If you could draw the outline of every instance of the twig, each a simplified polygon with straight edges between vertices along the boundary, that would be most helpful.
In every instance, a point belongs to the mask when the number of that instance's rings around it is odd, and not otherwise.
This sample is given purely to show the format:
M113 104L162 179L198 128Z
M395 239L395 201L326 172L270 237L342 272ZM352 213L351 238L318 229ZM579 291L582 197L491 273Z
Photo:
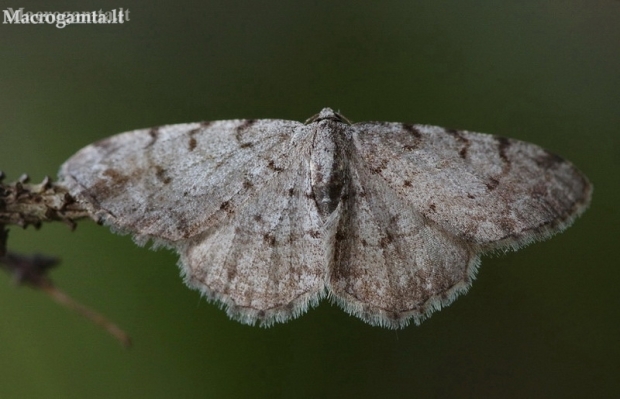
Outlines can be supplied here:
M85 317L106 330L124 346L128 349L131 345L131 340L129 336L115 324L97 312L74 300L66 294L54 286L51 280L47 275L50 269L59 263L59 259L36 254L30 257L9 252L0 258L0 265L10 273L17 284L26 285L44 292L58 303L71 309L79 313Z
M89 217L93 214L86 208L75 201L64 186L53 182L48 176L39 184L28 184L29 179L27 175L23 175L18 181L7 185L3 184L4 175L0 170L0 265L10 273L18 284L24 284L44 292L56 302L77 312L103 328L127 348L131 346L131 339L123 330L99 313L74 300L62 291L56 288L47 274L51 268L59 263L58 259L40 255L26 256L8 252L6 246L8 232L4 225L15 225L25 228L31 225L38 229L45 222L61 221L68 225L71 229L75 229L77 220Z
M67 224L73 229L77 220L88 217L92 214L85 206L75 201L64 186L52 181L49 177L45 177L40 184L28 184L29 179L27 175L23 175L18 181L6 185L1 182L5 174L0 171L0 224L24 227L31 225L39 229L43 222L61 221Z
M95 324L103 328L121 343L126 349L132 346L131 337L126 333L115 324L96 311L74 300L62 291L58 289L50 283L38 287L58 303L67 307L79 313L90 320Z

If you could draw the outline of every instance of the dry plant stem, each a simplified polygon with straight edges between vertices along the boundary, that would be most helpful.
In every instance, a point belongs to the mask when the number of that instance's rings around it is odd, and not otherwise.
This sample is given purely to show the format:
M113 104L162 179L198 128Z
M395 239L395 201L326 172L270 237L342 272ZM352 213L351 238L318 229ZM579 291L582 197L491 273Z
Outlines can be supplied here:
M40 184L29 184L27 175L22 176L18 181L8 184L1 183L3 175L0 171L0 224L25 227L32 225L39 228L43 222L61 221L74 228L77 220L88 217L92 214L82 204L75 202L74 198L70 195L65 187L54 182L47 176Z
M93 322L103 328L122 344L125 348L129 348L131 345L131 339L125 332L112 322L97 312L74 300L62 291L58 289L48 282L45 282L38 287L58 303L67 307L79 313Z
M89 217L93 214L87 207L76 202L64 186L52 182L48 176L39 184L28 184L29 176L23 175L18 181L8 184L2 184L4 175L0 170L0 266L4 265L5 269L12 274L18 283L28 285L44 292L58 303L75 311L103 328L122 344L126 348L131 347L131 338L115 324L97 312L77 302L53 285L51 281L46 275L50 267L56 264L58 260L38 255L30 257L15 254L6 251L6 242L8 235L8 230L3 229L5 225L15 225L25 228L32 224L37 229L45 222L59 221L68 225L71 229L75 228L77 220Z

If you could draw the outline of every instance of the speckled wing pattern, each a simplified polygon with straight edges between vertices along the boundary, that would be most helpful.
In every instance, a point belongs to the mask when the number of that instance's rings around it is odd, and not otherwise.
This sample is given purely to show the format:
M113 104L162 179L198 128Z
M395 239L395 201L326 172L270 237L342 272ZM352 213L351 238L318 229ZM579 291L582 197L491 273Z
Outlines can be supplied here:
M151 239L155 244L174 248L180 253L180 269L186 283L210 300L220 303L231 317L244 323L267 326L299 316L326 296L357 317L373 325L395 328L418 323L468 290L483 252L517 248L565 229L589 204L592 188L586 177L567 161L535 145L496 136L423 125L374 122L351 124L342 116L327 107L305 123L281 120L235 120L172 125L123 133L85 147L61 166L60 180L73 196L91 211L92 217L119 232L131 233L140 245Z

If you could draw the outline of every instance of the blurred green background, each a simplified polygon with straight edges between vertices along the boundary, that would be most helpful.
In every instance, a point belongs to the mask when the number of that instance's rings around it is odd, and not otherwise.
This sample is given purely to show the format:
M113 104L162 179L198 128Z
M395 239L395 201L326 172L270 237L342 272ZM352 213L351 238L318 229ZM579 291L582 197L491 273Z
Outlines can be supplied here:
M101 330L29 288L14 288L8 276L0 275L0 398L102 398L365 397L426 398L620 397L619 238L620 228L620 2L610 0L490 1L261 1L125 2L62 1L28 4L26 11L72 11L129 8L131 20L123 25L80 25L61 29L48 25L0 25L0 167L12 181L25 171L38 183L45 175L55 175L61 163L84 145L119 132L164 124L233 118L274 118L304 120L326 106L338 109L352 121L377 120L423 123L487 132L534 142L568 158L589 176L595 187L591 209L562 235L504 256L485 258L471 291L418 327L394 331L368 326L326 302L294 321L267 329L241 325L182 285L174 253L138 248L129 237L113 235L107 229L86 221L74 232L59 224L45 225L41 230L12 228L8 246L14 251L58 255L64 262L51 276L59 288L110 317L131 334L136 345L127 352ZM2 10L21 5L2 0Z

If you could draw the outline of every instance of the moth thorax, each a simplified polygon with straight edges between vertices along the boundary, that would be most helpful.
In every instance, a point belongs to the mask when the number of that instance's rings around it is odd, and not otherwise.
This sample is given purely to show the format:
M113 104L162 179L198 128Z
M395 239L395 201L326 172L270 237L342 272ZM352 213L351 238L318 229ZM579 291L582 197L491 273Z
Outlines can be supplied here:
M317 139L314 143L310 160L310 165L312 192L315 201L320 214L323 216L327 216L335 210L346 193L348 177L348 167L347 158L343 152L345 147L338 141L343 137L336 134L329 129L322 128L317 131Z

